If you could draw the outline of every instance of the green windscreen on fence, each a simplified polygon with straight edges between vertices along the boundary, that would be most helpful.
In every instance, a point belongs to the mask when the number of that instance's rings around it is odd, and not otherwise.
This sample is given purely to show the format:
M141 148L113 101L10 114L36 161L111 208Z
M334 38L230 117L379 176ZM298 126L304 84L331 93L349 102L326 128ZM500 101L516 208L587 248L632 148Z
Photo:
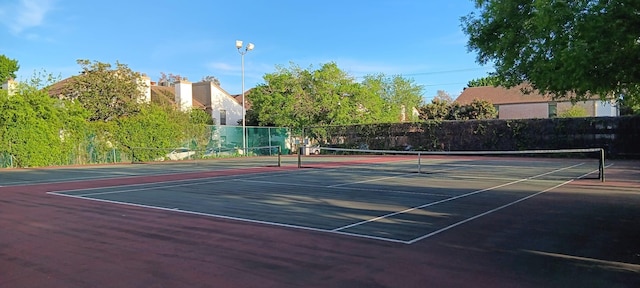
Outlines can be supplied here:
M62 155L54 165L74 165L116 163L129 163L139 161L151 161L164 157L171 152L180 149L188 149L192 151L200 151L203 155L208 153L217 157L232 157L246 155L271 155L278 151L285 155L291 153L291 136L290 129L282 127L260 127L246 126L244 130L242 126L209 126L197 135L190 135L183 139L175 139L176 145L159 145L155 143L148 143L131 147L111 139L102 139L93 134L79 144L74 146L67 155ZM6 151L0 153L0 168L17 167L22 167L18 158ZM243 150L243 141L246 145L247 154Z

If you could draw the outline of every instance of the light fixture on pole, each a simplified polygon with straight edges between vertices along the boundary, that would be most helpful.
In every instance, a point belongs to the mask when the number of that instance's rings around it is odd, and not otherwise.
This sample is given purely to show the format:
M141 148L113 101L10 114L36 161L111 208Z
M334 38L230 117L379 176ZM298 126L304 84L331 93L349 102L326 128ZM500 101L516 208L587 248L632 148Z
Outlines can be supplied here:
M241 56L242 86L242 127L243 155L247 156L246 129L246 124L245 117L246 113L245 102L245 97L244 76L244 55L249 51L253 50L255 44L251 43L248 43L243 52L241 49L243 48L243 40L236 40L236 47Z

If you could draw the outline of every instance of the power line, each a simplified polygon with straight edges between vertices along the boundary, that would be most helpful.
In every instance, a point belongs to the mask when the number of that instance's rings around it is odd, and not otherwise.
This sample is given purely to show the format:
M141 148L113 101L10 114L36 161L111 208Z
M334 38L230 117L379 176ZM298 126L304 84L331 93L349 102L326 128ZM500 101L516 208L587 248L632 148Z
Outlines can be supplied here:
M487 67L477 67L475 68L467 68L451 70L434 71L430 72L422 72L405 74L401 73L392 74L392 75L407 76L418 76L427 75L442 74L455 73L464 72L475 71L488 70L493 68ZM357 79L361 78L365 78L365 76L355 76L357 77L353 77Z
M409 74L402 74L400 75L406 76L410 76L427 75L438 74L455 73L462 72L475 71L491 69L492 68L484 67L480 67L478 68L470 68L451 70L438 71L430 72L413 73Z
M457 82L459 83L450 83L434 84L422 84L422 86L426 87L439 86L443 86L460 85L465 85L468 83Z

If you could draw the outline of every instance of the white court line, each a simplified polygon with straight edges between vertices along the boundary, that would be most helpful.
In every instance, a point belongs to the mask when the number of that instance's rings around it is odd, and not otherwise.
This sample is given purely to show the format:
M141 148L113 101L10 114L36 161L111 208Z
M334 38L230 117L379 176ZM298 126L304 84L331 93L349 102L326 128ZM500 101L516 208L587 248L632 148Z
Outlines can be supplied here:
M404 244L411 244L434 235L424 236L408 241L390 238L339 231L335 229L330 230L305 226L259 220L208 213L184 210L180 210L177 208L170 208L123 202L102 199L92 198L81 196L64 194L56 192L47 192L47 194L55 195L79 199L96 201L129 206L146 208L172 212L203 216L252 223L305 230L310 231L329 233L369 239ZM538 177L579 166L585 163L579 164L559 169L527 178L500 185L495 187L480 190L466 194L454 197L456 199L490 190L525 181L534 179ZM543 192L540 192L519 200L516 203L530 198ZM544 192L554 189L572 181L570 180L563 184L547 189ZM448 230L463 223L453 225L445 230L441 229L438 233ZM462 221L460 222L467 222L482 216L475 216L474 218ZM493 210L497 211L508 206L504 205ZM248 181L241 179L230 179L229 181L237 180L242 181ZM266 181L252 181L255 182L268 182ZM583 177L594 172L580 176ZM277 184L283 184L276 182L271 182ZM353 189L351 188L343 188L346 189ZM484 215L489 214L485 212ZM451 201L446 199L444 200Z
M336 228L331 231L338 231L346 229L368 223L376 221L397 215L402 214L427 207L451 201L484 192L507 186L533 179L553 173L583 165L584 163L574 165L558 169L530 177L517 180L503 184L463 194L456 196L433 202L428 203L410 208L400 211L390 213L370 219L358 222L348 225Z
M599 172L599 169L594 171L590 172L573 179L564 182L549 188L536 193L498 207L474 216L450 225L441 229L435 231L412 240L408 241L408 244L412 244L416 242L433 236L468 222L495 212L503 209L518 203L539 195L555 189L570 183L577 179L581 179L591 174ZM611 165L604 167L607 168L611 166Z
M565 185L574 181L576 179L572 179L559 184L544 190L522 198L517 200L501 206L482 213L466 219L455 223L443 228L422 236L407 242L411 244L416 242L430 237L453 228L468 222L487 215L497 211L513 205L544 193L554 189Z
M170 208L155 206L124 202L115 201L103 199L83 197L84 196L71 195L54 192L46 192L48 194L73 198L87 200L130 206L151 209L194 215L210 217L258 224L297 229L318 232L337 234L384 241L405 244L410 244L406 241L390 238L367 235L356 234L341 232L335 232L331 230L298 225L252 219L223 215L184 210L180 210L179 208Z

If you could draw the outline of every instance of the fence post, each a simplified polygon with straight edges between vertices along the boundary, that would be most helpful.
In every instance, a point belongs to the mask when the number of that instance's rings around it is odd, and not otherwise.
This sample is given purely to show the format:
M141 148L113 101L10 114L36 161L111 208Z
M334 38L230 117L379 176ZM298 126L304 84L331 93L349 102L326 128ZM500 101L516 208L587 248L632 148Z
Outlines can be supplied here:
M605 174L604 170L605 162L605 152L604 148L601 148L600 151L599 170L599 177L601 181L601 182L605 182Z
M281 167L281 159L282 151L280 146L276 146L278 147L277 151L278 157L278 162L277 166L280 167Z

